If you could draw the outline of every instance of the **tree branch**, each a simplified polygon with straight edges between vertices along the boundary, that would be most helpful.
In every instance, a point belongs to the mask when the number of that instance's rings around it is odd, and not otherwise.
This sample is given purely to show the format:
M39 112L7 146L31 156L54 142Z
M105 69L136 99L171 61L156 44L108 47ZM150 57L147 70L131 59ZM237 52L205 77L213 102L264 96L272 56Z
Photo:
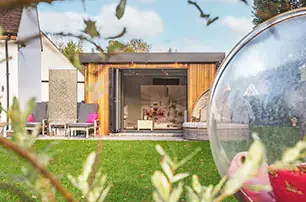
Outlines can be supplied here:
M99 139L97 148L96 153L96 155L93 166L93 169L90 176L89 181L89 187L93 187L92 186L94 183L96 177L97 169L98 171L98 166L102 150L102 140L100 140Z
M14 144L14 143L3 137L0 137L0 144L19 155L19 156L23 158L33 166L44 176L49 180L50 180L51 184L61 193L68 202L73 202L75 201L73 197L60 183L57 178L54 177L44 166L37 162L37 161L28 151L21 148Z
M125 26L123 29L118 35L105 38L105 39L109 40L110 39L116 39L121 37L126 34L127 30Z
M88 39L86 36L82 35L77 35L70 33L66 33L61 32L57 33L52 33L52 34L65 37L72 37L77 38L81 40L86 41L90 43L95 46L97 50L103 53L104 53L104 51L102 47L92 40Z

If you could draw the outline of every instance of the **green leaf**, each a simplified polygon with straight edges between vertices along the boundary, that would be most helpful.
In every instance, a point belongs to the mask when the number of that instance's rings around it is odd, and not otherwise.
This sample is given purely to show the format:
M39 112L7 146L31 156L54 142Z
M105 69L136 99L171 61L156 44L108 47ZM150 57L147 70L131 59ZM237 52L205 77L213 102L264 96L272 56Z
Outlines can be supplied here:
M175 202L179 201L181 195L183 190L183 183L179 183L178 187L174 189L170 195L168 202Z
M186 201L191 202L200 202L200 200L196 193L194 191L191 187L188 186L186 187L187 191L187 198L188 200Z
M100 51L100 55L103 61L106 61L107 57L105 53L102 51Z
M89 36L93 38L97 37L101 36L100 35L97 29L96 25L96 21L90 20L90 19L88 20L84 20L85 26L85 28L83 32L89 35Z
M35 98L31 98L27 103L27 106L22 115L22 119L26 122L26 121L28 117L33 111L36 105L36 100Z
M153 193L153 198L155 202L163 202L163 201L160 197L158 193L155 191Z
M182 160L177 164L174 166L174 169L177 169L182 166L190 160L198 153L202 150L201 149L199 146L196 150Z
M159 171L155 171L152 177L152 183L153 185L156 189L157 190L159 195L164 201L168 200L168 198L170 194L171 186L168 180L165 175L161 172Z
M172 167L174 166L174 162L172 160L168 155L163 149L160 145L157 144L156 147L156 151L162 156L164 161L166 162Z
M173 178L173 173L171 168L165 159L163 158L160 164L161 164L161 165L163 171L171 182L172 182Z
M84 168L83 175L78 179L81 179L85 181L87 181L87 180L89 176L92 171L92 166L93 166L96 155L95 152L92 152L88 157L86 163L84 164Z
M162 156L166 155L166 153L163 149L158 143L156 146L157 147L155 147L157 152Z
M285 168L289 169L296 168L296 165L300 163L306 156L305 149L306 151L306 142L305 140L303 141L299 141L294 147L290 148L289 148L283 153L282 158L281 160L274 163L273 168L274 169Z
M189 176L189 174L187 173L179 173L181 174L177 174L173 177L172 182L173 183L180 181L185 178Z
M234 174L225 184L223 189L223 193L228 196L233 194L237 192L243 185L244 183L252 177L253 173L256 173L260 167L261 166L266 162L265 149L262 143L258 137L254 132L253 137L254 141L251 145L247 155L244 163Z
M118 41L110 41L108 47L107 46L107 51L109 54L121 52L123 49L125 45L122 43Z
M125 11L127 0L120 0L120 3L117 5L116 10L116 16L119 20L120 19L123 17Z
M193 190L197 191L195 192L199 194L200 193L202 188L200 182L199 181L199 177L197 175L193 175L192 178L192 186Z
M105 188L101 195L99 199L98 198L98 202L103 202L105 199L110 190L110 185L106 187L106 190Z
M222 189L228 178L225 176L226 177L222 177L222 178L219 182L214 188L212 192L213 197L214 196L217 196L218 194L219 193L220 193Z

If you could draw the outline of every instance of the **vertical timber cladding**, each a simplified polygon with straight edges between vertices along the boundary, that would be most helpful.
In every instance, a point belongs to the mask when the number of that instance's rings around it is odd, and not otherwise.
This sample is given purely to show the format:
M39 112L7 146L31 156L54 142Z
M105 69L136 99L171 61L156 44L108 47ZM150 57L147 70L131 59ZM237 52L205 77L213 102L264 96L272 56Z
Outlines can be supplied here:
M216 66L215 62L210 64L189 64L188 73L188 121L192 121L192 112L194 105L203 93L210 88L213 82L216 72Z
M108 134L109 128L109 71L109 67L101 64L88 64L87 66L86 64L85 83L85 102L88 103L97 103L99 107L98 110L99 117L100 123L100 129L99 134L102 135Z
M154 68L158 69L173 68L188 69L188 118L190 122L193 107L196 102L202 94L204 92L211 87L216 71L216 63L206 64L182 64L175 63L171 64L89 64L86 66L85 77L85 103L99 103L100 134L105 135L109 134L109 116L110 118L109 109L109 87L110 83L109 78L109 68L146 68L150 69Z

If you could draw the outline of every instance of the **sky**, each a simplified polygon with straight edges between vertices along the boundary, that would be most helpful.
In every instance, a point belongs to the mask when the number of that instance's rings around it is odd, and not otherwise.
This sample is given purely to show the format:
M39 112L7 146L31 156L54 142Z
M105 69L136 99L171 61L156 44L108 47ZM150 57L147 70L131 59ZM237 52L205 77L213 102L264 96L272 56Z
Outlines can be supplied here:
M128 0L125 14L121 20L117 20L115 16L115 9L119 0L86 0L86 11L80 0L69 0L65 2L59 2L52 5L42 4L39 7L39 16L41 29L46 32L67 32L78 33L84 26L82 19L89 17L97 21L97 25L103 37L118 35L125 26L127 29L127 33L124 37L120 39L123 43L132 38L140 38L144 40L152 46L151 52L159 52L168 51L170 47L173 51L186 52L224 52L228 53L252 28L252 19L251 8L242 3L237 0L197 0L197 2L205 12L209 13L213 16L220 16L219 20L209 26L206 26L206 21L199 16L199 12L193 6L188 4L186 0ZM91 50L90 45L85 45L86 51ZM107 43L104 39L99 42L104 45Z

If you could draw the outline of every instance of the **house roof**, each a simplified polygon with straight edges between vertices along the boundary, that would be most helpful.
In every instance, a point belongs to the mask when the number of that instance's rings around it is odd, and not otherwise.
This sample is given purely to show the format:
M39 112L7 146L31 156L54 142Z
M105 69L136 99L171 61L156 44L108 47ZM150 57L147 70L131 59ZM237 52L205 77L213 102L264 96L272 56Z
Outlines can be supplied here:
M225 53L217 52L204 52L200 53L183 52L174 53L120 53L112 55L106 57L104 61L99 53L84 53L80 54L80 62L83 64L93 63L108 64L112 64L137 63L176 63L174 62L183 63L211 63L220 62L225 58Z
M19 7L20 8L8 9L0 9L0 25L2 28L4 32L17 33L18 31L21 19L23 8Z

